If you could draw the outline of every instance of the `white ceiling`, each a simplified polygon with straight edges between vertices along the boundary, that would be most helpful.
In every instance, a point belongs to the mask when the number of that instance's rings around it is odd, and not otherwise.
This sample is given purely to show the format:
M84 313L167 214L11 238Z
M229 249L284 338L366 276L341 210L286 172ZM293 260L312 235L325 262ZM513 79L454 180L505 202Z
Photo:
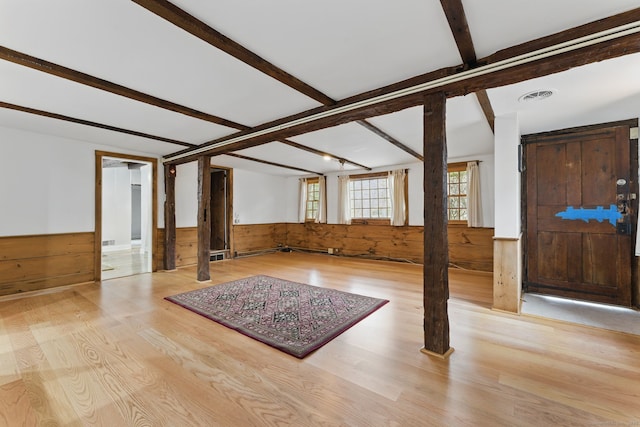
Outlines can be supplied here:
M0 0L0 45L166 100L249 126L256 125L322 105L211 46L129 0ZM367 0L308 2L294 1L173 0L174 4L260 56L336 100L462 62L439 0L406 0L402 2ZM487 90L496 116L518 112L523 134L636 117L640 111L640 55L636 54L509 86ZM195 144L199 144L231 134L237 130L139 102L9 62L0 60L0 101ZM478 58L498 50L639 7L639 0L489 0L481 1L462 0ZM374 168L417 161L413 157L358 124L351 123L289 138L296 142ZM20 129L158 155L168 155L185 147L177 145L0 108L0 126ZM447 101L447 135L449 156L457 158L487 154L493 152L493 135L474 93ZM340 164L278 142L238 151L242 155L322 173L340 170ZM368 120L416 152L422 153L422 110L417 107ZM213 158L213 164L284 175L306 173L222 155ZM518 97L530 90L555 89L555 96L539 103L519 104ZM347 162L344 170L357 170Z

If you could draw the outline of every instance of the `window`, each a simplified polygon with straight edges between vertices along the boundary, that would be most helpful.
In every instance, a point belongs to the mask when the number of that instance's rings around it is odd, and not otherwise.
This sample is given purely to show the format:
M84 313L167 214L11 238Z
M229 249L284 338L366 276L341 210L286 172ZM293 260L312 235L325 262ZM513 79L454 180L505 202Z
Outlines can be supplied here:
M306 208L305 221L309 221L313 222L317 217L320 201L320 186L318 178L312 178L307 180L306 184L307 186L306 197L307 195L306 204Z
M350 206L351 217L352 223L373 223L388 224L391 217L391 199L389 186L388 173L384 172L380 173L350 176L349 184Z
M448 165L447 180L447 189L448 193L447 202L448 222L460 222L467 221L468 216L467 203L467 196L468 180L466 168L466 163L454 163Z

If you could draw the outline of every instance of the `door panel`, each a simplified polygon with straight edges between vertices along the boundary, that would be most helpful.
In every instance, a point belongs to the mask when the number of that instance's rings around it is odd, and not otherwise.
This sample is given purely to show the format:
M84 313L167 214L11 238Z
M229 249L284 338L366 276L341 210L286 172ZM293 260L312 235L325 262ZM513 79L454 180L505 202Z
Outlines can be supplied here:
M562 132L523 138L526 158L526 207L525 286L530 291L629 306L631 302L631 236L617 232L617 223L630 221L630 209L624 210L618 199L622 198L630 203L630 146L628 125L584 129L573 132Z
M223 250L228 249L227 210L228 201L226 196L227 190L227 175L225 171L215 170L211 172L211 227L210 250Z

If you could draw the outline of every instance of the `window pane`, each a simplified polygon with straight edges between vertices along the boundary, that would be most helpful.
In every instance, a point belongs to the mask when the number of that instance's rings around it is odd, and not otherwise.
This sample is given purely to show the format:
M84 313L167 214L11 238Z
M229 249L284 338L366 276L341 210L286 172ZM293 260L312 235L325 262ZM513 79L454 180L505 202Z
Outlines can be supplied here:
M361 203L363 208L370 208L370 200L368 199L364 199L366 200L362 200Z
M362 194L362 198L365 199L371 198L370 197L370 191L368 190L364 190L363 188Z
M460 213L460 219L462 220L466 220L468 219L467 215L467 211L466 209L462 210L461 208Z
M373 189L377 189L378 187L378 181L376 180L371 180L370 183L370 188Z
M467 195L467 183L465 182L466 183L461 183L460 186L459 194Z
M449 211L450 215L449 214L449 219L454 220L458 220L459 218L459 211L454 209Z
M457 172L453 172L449 173L449 182L452 183L458 183L459 181L459 177Z
M363 180L361 181L362 183L362 187L363 191L365 189L369 189L369 185L370 181L368 180Z
M467 182L467 174L466 170L464 171L459 172L460 182Z
M361 208L362 206L362 201L360 200L355 200L354 202L353 200L354 207L357 208Z
M467 198L465 197L461 197L459 200L459 204L460 208L466 209L467 207Z
M455 197L450 197L449 200L449 208L455 209L459 207L459 198Z
M370 218L371 213L370 209L366 208L364 209L362 209L362 217L365 218Z
M450 184L449 186L449 190L448 194L451 195L455 195L459 194L459 185L457 184Z
M362 218L362 209L360 209L356 208L355 210L354 208L354 217L357 218Z

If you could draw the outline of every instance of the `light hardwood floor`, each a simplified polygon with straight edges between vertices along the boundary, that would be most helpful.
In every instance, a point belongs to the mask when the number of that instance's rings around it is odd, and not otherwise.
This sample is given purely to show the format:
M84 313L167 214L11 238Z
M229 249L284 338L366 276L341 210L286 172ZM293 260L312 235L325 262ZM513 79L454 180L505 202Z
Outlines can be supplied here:
M451 293L449 308L453 354L446 362L419 352L423 344L422 266L297 253L279 253L211 263L212 283L195 282L195 268L115 279L99 284L82 285L44 295L0 301L0 425L209 426L335 426L559 426L640 426L640 337L535 318L522 317L491 311L491 276L450 271ZM262 274L389 299L389 303L302 361L163 300L164 296L256 274Z

